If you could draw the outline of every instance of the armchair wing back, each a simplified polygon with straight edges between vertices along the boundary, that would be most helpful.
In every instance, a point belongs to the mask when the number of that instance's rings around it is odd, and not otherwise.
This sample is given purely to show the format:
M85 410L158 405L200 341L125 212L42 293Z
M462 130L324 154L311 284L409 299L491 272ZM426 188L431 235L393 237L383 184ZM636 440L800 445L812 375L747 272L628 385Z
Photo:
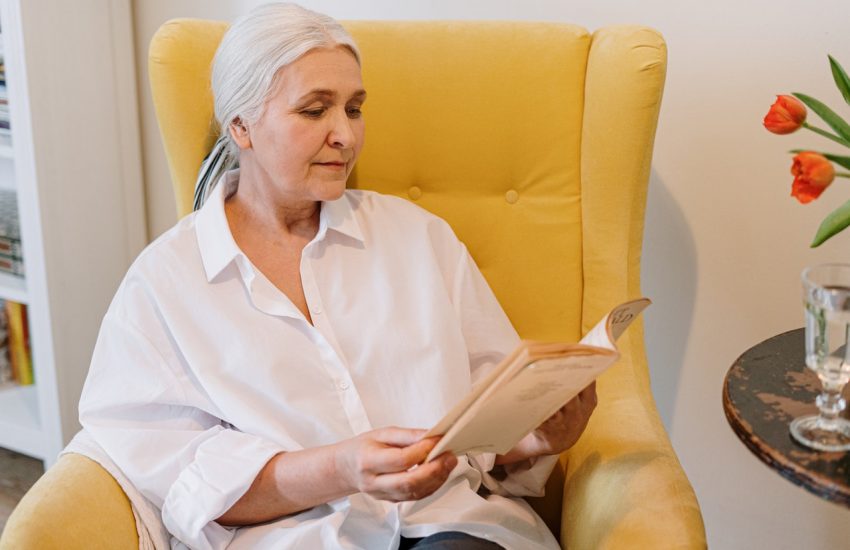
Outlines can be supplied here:
M525 338L578 340L614 304L640 296L640 260L649 169L666 68L666 45L658 32L639 26L606 27L591 34L579 26L551 23L489 22L394 22L354 21L345 23L362 51L364 83L369 95L364 111L368 129L366 144L350 185L405 197L447 220L469 249L520 334ZM564 454L541 499L530 499L565 548L705 548L705 533L697 500L660 422L650 390L642 324L637 323L622 338L623 359L598 381L599 406L580 442ZM184 19L165 23L153 38L148 59L153 96L180 217L190 212L198 166L217 137L209 81L211 61L227 23Z

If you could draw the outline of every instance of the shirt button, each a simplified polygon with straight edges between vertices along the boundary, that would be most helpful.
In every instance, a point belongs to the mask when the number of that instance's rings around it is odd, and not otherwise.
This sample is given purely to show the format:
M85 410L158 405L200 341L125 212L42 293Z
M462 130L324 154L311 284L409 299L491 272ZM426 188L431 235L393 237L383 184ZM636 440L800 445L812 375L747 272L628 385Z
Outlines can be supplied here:
M341 380L343 381L339 381L338 385L339 389L343 390L347 390L350 386L349 382L345 380Z
M322 309L318 306L313 306L315 307L311 308L311 313L315 315L319 315L322 313Z

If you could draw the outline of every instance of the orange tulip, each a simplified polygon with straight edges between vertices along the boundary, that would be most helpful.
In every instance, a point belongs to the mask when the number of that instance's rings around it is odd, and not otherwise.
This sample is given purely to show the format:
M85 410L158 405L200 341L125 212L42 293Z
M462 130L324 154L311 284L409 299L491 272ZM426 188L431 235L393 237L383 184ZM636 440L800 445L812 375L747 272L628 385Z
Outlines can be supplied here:
M794 177L791 194L801 203L806 204L819 197L822 192L831 184L835 176L835 170L831 162L821 154L809 151L805 151L794 156L791 172Z
M806 108L802 102L792 96L786 95L778 95L776 100L764 118L763 125L769 131L776 134L789 134L799 129L805 121L807 113Z

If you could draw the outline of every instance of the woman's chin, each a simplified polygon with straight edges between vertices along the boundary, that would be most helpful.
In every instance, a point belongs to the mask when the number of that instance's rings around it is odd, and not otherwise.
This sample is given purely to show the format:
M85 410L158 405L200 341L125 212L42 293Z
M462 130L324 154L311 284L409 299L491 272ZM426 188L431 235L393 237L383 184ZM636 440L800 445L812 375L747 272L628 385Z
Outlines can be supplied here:
M346 189L346 185L344 181L338 184L324 186L316 200L325 201L333 201L342 197Z

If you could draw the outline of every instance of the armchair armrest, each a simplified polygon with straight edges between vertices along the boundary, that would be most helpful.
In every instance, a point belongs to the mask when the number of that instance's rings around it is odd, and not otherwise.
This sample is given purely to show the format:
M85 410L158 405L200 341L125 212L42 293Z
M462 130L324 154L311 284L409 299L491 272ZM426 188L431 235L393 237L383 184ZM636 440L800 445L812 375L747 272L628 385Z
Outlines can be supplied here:
M645 364L635 366L633 357L623 357L622 362L598 380L599 405L583 438L561 459L566 468L561 523L561 545L572 550L618 548L706 548L704 525L695 494L672 448L647 387L632 374L636 372L647 372Z
M66 454L37 481L14 510L7 523L0 544L0 550L25 549L51 550L96 549L135 549L139 547L136 525L129 500L113 477L95 462L79 454Z

